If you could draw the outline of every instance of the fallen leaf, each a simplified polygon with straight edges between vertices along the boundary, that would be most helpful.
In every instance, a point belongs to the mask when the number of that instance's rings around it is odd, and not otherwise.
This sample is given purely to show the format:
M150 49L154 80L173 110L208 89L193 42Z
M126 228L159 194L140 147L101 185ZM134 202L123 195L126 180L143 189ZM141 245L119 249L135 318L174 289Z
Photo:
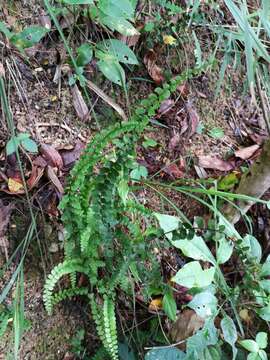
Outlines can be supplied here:
M89 110L79 89L77 85L75 85L71 88L71 92L73 99L73 103L77 116L82 120L86 120L89 116Z
M3 250L5 254L6 260L8 260L8 240L5 234L10 218L14 206L13 204L5 205L4 204L2 200L0 200L0 248L3 249Z
M173 163L169 165L165 168L162 170L166 173L171 177L174 179L178 179L183 177L185 172L185 163L184 159L181 159L178 166L176 163Z
M156 65L157 57L156 53L152 50L149 50L144 57L143 61L147 69L150 76L155 82L157 84L161 84L164 80L163 72L161 68L160 67Z
M173 100L169 99L166 100L164 100L160 105L160 109L159 107L158 113L162 115L169 111L173 107L175 102Z
M223 171L229 171L233 169L234 168L234 164L233 162L225 161L221 159L216 156L207 155L205 156L199 156L198 159L198 165L203 168L205 168Z
M242 309L239 311L239 315L242 320L249 325L252 323L252 318L248 310L249 309Z
M44 168L40 168L36 166L33 166L30 178L27 180L27 184L29 188L29 190L33 189L36 186L43 175L44 171Z
M260 146L256 144L245 148L242 148L236 151L235 152L235 156L244 160L247 160L253 156L254 154L260 147Z
M47 176L51 181L59 193L62 194L64 193L64 189L54 170L51 166L48 165L47 170Z
M11 193L24 193L23 185L21 181L22 180L20 180L16 178L9 178L8 181L8 188Z
M194 310L186 309L179 315L176 321L172 326L170 333L172 340L174 343L178 343L185 340L196 333L199 330L204 326L205 320L199 316L198 316ZM185 350L185 343L181 343L179 346L180 349Z
M151 311L157 311L162 309L162 297L158 298L156 298L151 301L148 307L148 310Z
M85 148L85 144L84 144L81 142L77 142L73 150L65 150L61 152L62 157L63 161L65 167L70 167L74 162L78 160L81 154Z
M50 17L46 15L42 15L40 16L39 17L39 21L40 25L44 27L49 30L51 29L51 25L52 26Z
M172 45L176 44L176 40L173 36L169 35L165 35L164 34L163 39L164 44L168 45Z
M189 95L189 89L188 84L189 83L185 82L184 83L178 86L177 89L180 95L185 98Z
M60 154L55 148L50 145L45 144L41 144L40 149L41 153L47 161L50 166L56 167L60 169L63 167L63 162L62 158Z
M191 101L187 101L186 106L187 111L189 116L189 132L188 137L190 137L194 134L196 133L197 128L199 124L199 117L197 112L194 106Z
M169 150L172 151L176 149L180 143L180 136L177 132L176 135L175 133L171 139L170 139L168 147Z

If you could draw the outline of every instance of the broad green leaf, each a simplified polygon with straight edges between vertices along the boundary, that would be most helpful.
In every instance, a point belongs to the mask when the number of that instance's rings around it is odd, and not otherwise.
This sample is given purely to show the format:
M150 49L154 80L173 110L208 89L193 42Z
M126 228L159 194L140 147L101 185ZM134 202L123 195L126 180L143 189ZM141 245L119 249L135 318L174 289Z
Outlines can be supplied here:
M233 353L233 360L235 359L237 354L237 350L235 346L238 336L237 334L237 330L234 321L228 316L226 314L222 320L220 325L223 333L224 339L225 341L231 345Z
M19 133L17 136L18 141L20 141L30 138L30 134L26 133Z
M268 306L263 307L258 310L257 309L257 313L260 317L261 318L266 321L270 321L270 304L266 305Z
M2 33L9 39L11 38L12 34L9 30L4 22L0 21L0 33Z
M124 179L122 179L119 184L118 186L118 190L119 196L120 196L122 200L124 205L126 205L127 198L129 190L129 187L127 181Z
M87 65L92 60L93 54L93 50L92 46L86 43L87 44L82 44L77 50L78 55L76 61L77 65L80 67Z
M258 354L259 358L259 360L268 360L268 358L267 353L263 350L259 350Z
M183 352L175 348L169 348L165 349L154 349L148 352L145 356L144 360L184 360L186 356L187 355Z
M213 282L215 273L215 268L213 267L210 268L205 270L202 269L200 263L197 261L193 261L183 266L177 273L173 278L172 281L173 281L182 286L184 286L188 288L199 287L199 288L208 286Z
M209 136L216 139L220 139L224 137L224 133L223 129L222 129L218 127L215 127L213 128L208 132Z
M138 181L142 178L147 178L148 174L147 168L141 165L138 165L137 167L130 172L130 178L133 180L138 180Z
M260 348L261 349L265 349L267 346L268 341L267 337L268 337L266 332L259 332L256 336L256 341Z
M99 0L98 7L103 13L110 16L110 17L114 17L116 18L121 17L132 20L134 16L135 7L132 4L129 0Z
M243 239L243 246L245 247L249 247L249 255L254 258L256 258L257 261L260 262L262 255L262 251L261 246L257 239L253 236L248 234Z
M101 51L101 56L106 53L110 55L116 59L120 62L128 64L138 64L138 61L135 54L134 53L128 46L121 41L116 39L109 39L111 40L106 40L102 41L97 44L97 49L100 51L96 53L96 57L100 57L100 53Z
M203 292L195 295L192 300L186 305L189 307L194 310L197 314L199 316L203 318L208 318L206 317L213 316L217 311L217 299L212 293L208 291Z
M237 183L238 185L239 180L236 173L234 172L232 172L222 178L218 183L218 189L221 190L226 191L231 190Z
M175 321L176 319L177 306L176 305L175 299L174 299L172 291L170 290L171 291L166 291L165 295L164 295L162 303L162 307L165 313L170 319L170 320Z
M193 239L191 240L177 240L172 242L173 245L177 248L181 249L181 250L185 256L198 260L208 261L213 264L215 265L216 263L215 259L206 244L204 240L200 237L195 235Z
M217 262L218 264L222 264L228 261L230 258L233 252L233 248L234 248L233 242L228 241L224 235L219 241L216 257L217 257Z
M149 138L150 139L146 139L145 142L144 140L142 144L144 148L152 147L156 147L158 143L154 140Z
M90 5L94 3L94 0L62 0L63 2L64 3L68 5Z
M22 140L21 143L22 147L27 151L32 153L36 153L38 152L38 148L36 142L31 139L27 138L29 139Z
M253 353L249 353L247 357L247 360L262 360L259 355L259 353L257 353L251 352Z
M165 214L155 213L154 214L154 215L157 219L161 228L164 232L166 237L170 240L172 240L172 231L178 229L180 220L178 217Z
M263 280L259 281L259 284L262 289L268 293L270 293L270 281L268 278L267 280Z
M262 266L262 267L260 275L262 277L269 276L270 274L270 261L266 261Z
M130 349L127 343L121 343L120 341L119 346L119 354L120 360L136 360L134 352L132 349Z
M16 152L17 149L19 145L19 142L17 137L13 137L7 142L6 149L6 153L7 155L11 155L12 153Z
M130 36L139 35L139 33L136 29L130 22L125 19L121 17L117 17L107 16L109 15L104 16L100 15L100 21L109 28L114 31L115 30L119 32L121 34L126 36Z
M240 345L247 350L251 352L253 352L257 353L259 350L259 345L253 340L241 340L243 341L239 341Z
M100 60L97 64L101 72L111 81L116 84L121 86L125 86L125 73L123 68L122 67L116 60L107 58L109 59L104 60Z
M19 33L14 35L10 38L10 41L17 47L21 49L23 49L31 47L35 44L39 42L46 34L49 30L47 28L38 26L30 26Z

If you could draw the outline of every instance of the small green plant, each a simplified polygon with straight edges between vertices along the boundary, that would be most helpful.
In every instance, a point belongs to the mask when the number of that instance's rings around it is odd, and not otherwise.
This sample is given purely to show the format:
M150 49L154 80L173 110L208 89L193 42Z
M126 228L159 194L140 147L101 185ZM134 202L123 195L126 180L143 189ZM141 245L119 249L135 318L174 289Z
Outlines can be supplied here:
M256 336L255 342L254 340L244 340L240 341L240 345L245 349L250 352L247 358L249 360L265 360L268 358L266 353L264 349L267 347L267 333L263 332L259 332Z
M128 198L130 190L129 182L133 180L131 174L137 178L146 176L144 169L134 164L135 156L135 145L149 121L159 107L161 102L168 98L181 82L201 73L209 64L205 64L202 68L189 70L160 87L146 99L142 100L128 122L117 124L99 133L88 146L83 156L73 169L66 195L60 204L63 214L62 219L66 228L65 261L54 268L48 278L44 290L44 303L48 312L52 313L53 305L65 297L80 294L82 290L76 288L76 273L85 273L89 279L91 286L90 296L86 291L85 295L89 296L93 315L99 336L107 352L113 360L118 359L118 346L115 307L116 288L119 287L128 292L132 290L132 282L143 277L145 285L150 280L153 272L154 277L159 266L154 260L151 238L156 235L158 230L152 227L143 231L141 227L144 218L153 223L153 216L150 210ZM56 284L64 275L70 275L71 283L71 289L61 291L54 295L54 288ZM145 273L145 261L149 264L152 271ZM170 316L174 316L170 305L166 307ZM166 297L168 305L172 297L169 292ZM162 289L162 282L160 274L159 282ZM148 296L150 291L145 291Z
M36 143L34 140L30 139L30 134L26 133L21 133L17 135L12 137L8 142L6 146L6 151L7 155L11 155L11 154L16 152L19 148L23 148L26 151L32 153L36 153L38 152L38 148Z

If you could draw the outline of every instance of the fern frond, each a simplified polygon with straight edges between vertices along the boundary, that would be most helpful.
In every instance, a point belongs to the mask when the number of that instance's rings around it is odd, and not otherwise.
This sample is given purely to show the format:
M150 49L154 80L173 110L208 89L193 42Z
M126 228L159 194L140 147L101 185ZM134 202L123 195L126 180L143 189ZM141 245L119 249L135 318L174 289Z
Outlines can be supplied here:
M46 311L50 314L52 313L53 303L53 291L56 284L63 276L69 274L77 272L89 274L86 271L84 266L82 260L78 259L73 259L75 260L67 260L62 263L58 264L52 271L50 275L48 277L45 284L44 289L43 300L45 305Z
M89 296L89 289L85 287L80 288L76 287L74 288L64 289L58 292L53 294L51 302L53 307L59 303L60 302L66 299L70 299L75 296Z
M118 347L117 330L116 326L115 307L114 301L112 299L105 295L104 297L103 312L104 329L106 342L107 347L106 348L110 355L113 360L117 360L119 359L118 354Z

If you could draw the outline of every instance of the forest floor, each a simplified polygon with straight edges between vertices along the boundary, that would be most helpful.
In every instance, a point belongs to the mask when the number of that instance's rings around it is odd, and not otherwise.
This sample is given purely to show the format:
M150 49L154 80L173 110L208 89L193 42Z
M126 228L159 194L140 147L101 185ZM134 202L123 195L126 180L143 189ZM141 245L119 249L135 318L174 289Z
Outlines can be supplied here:
M88 142L98 130L92 111L94 110L102 128L118 119L111 107L94 92L88 91L94 108L83 118L77 115L80 111L74 102L81 93L72 91L64 71L66 52L56 31L29 50L27 60L13 47L0 37L0 63L4 68L10 106L16 131L29 134L40 147L36 155L22 153L22 162L36 218L39 242L35 240L31 242L24 263L24 281L26 330L22 338L20 359L72 359L76 346L76 335L80 329L85 331L85 349L90 352L95 349L98 341L93 329L89 328L90 313L84 302L65 301L59 305L53 316L48 316L44 309L42 298L44 279L54 265L62 259L64 231L61 222L58 205L63 195L69 172ZM178 91L178 95L164 103L155 119L157 123L144 133L144 138L138 146L138 162L147 168L149 174L157 180L170 181L185 179L225 178L229 174L234 174L235 180L239 177L241 167L248 167L259 154L261 144L266 135L262 114L247 92L241 89L245 72L236 71L231 67L229 77L225 77L219 95L215 97L216 85L219 78L219 71L215 69L185 83ZM0 222L0 268L5 268L5 264L27 232L32 220L22 185L15 155L6 156L6 144L11 136L3 112L0 116L1 129L0 140ZM141 35L135 45L140 64L132 72L128 72L128 95L131 107L155 89L155 76L151 75L149 60L149 51L153 52L157 60L154 65L159 67L164 75L177 75L194 63L194 43L188 43L188 33L183 36L184 47L158 44L154 34L150 32ZM0 18L17 32L26 26L40 23L44 10L40 1L5 1L0 7ZM107 80L97 71L97 65L93 62L87 66L86 77L92 81L126 111L126 101L122 90ZM255 205L250 213L259 238L267 242L270 224L263 206ZM207 215L207 211L195 202L182 196L173 195L173 201L189 219L197 215ZM4 359L11 348L12 330L12 325L0 340L0 359ZM16 268L20 257L17 253L11 265L0 279L0 289L4 289ZM148 205L158 209L163 205L152 194L144 190L140 195ZM208 51L208 34L200 34L199 39L204 42L203 57ZM14 287L4 302L5 307L11 306L15 295ZM62 76L56 79L55 72L62 66ZM237 150L248 148L237 156ZM68 29L62 21L64 31ZM79 36L75 42L81 42Z

